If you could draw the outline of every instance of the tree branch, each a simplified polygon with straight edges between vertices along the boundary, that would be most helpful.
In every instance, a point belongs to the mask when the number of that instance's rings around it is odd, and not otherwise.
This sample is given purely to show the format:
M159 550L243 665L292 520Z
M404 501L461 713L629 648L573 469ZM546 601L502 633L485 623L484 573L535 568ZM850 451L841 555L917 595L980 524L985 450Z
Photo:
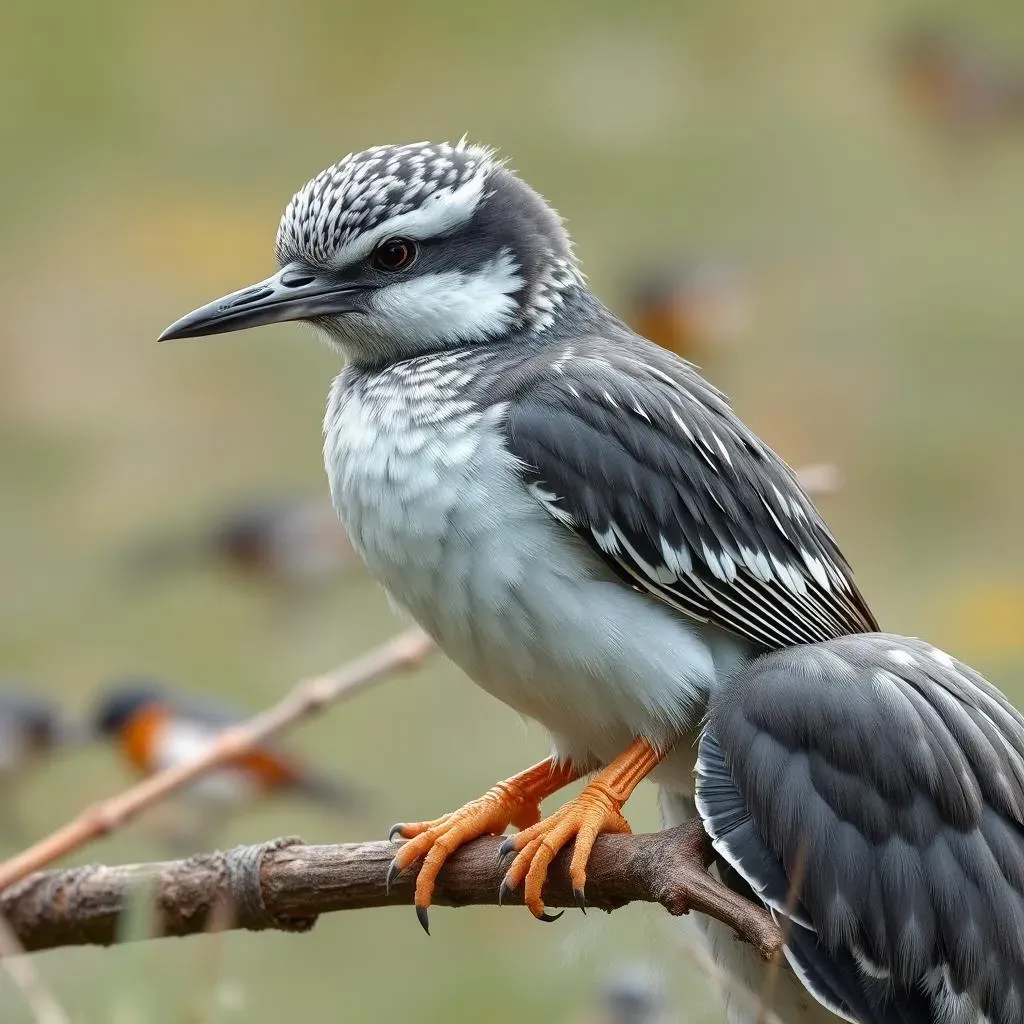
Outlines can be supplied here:
M152 935L182 936L204 932L212 916L231 906L230 926L237 929L307 931L323 912L412 904L415 871L404 872L388 890L384 878L397 846L389 842L307 846L292 838L169 862L112 867L89 866L35 874L0 893L0 910L27 951L70 945L110 945L119 939L119 921L138 893L149 893L153 903ZM598 838L588 865L587 905L609 911L635 901L656 902L676 916L694 909L727 923L767 961L779 952L783 940L779 928L765 911L734 893L707 873L708 842L698 822L647 835L604 835ZM500 836L476 840L456 852L440 873L435 894L436 904L452 906L494 904L506 866L497 859ZM547 907L576 907L568 872L570 850L565 850L554 860L543 896ZM521 894L513 894L506 902L521 903Z
M343 697L349 697L400 670L418 667L434 647L433 642L417 627L396 636L379 647L331 672L298 683L281 701L243 724L225 730L205 752L191 761L157 773L114 797L88 808L62 827L21 853L0 864L0 890L122 826L142 812L211 770L238 757L271 738L298 720L321 710Z

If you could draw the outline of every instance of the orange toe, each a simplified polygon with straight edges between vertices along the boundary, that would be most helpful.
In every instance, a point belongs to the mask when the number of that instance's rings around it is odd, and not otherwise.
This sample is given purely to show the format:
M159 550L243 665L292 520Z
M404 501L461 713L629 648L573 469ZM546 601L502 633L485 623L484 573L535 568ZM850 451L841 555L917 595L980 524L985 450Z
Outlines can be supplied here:
M451 815L450 813L432 820L412 823L398 823L392 826L389 832L388 839L393 840L397 837L412 839L445 823Z
M505 875L501 888L502 894L524 886L524 902L534 915L543 920L553 919L545 912L542 896L543 887L551 862L564 847L575 839L575 848L571 859L569 873L577 903L583 908L587 864L597 838L602 833L627 833L632 830L620 810L639 781L655 767L663 755L646 740L637 740L622 755L597 774L578 796L547 818L510 837L501 847L504 852L518 852Z
M584 788L578 796L543 821L518 833L506 842L505 849L519 851L505 875L503 890L513 890L524 884L524 902L535 916L542 919L545 915L542 891L551 862L564 847L575 839L575 846L570 866L570 877L578 904L583 905L587 863L598 835L602 833L629 833L631 828L620 811L621 804L598 784Z
M444 864L459 847L480 836L502 834L510 824L525 824L540 821L540 800L577 778L579 774L569 765L558 764L549 759L520 774L497 784L483 796L450 813L432 821L395 825L391 831L391 838L400 835L408 840L397 852L388 870L389 883L402 871L422 859L415 890L415 904L418 917L425 930L429 931L427 911L431 903L438 876Z

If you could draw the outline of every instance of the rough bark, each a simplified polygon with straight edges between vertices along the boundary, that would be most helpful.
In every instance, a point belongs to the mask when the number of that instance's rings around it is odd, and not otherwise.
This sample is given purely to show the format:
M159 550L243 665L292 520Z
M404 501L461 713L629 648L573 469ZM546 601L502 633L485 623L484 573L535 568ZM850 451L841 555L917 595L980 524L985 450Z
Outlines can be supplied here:
M108 945L118 941L121 917L141 894L152 903L152 936L184 936L203 932L218 922L236 929L306 931L322 913L412 903L415 871L404 872L388 889L384 880L397 846L389 842L310 846L289 838L168 862L114 866L89 866L34 874L0 892L0 909L27 952L71 945ZM768 914L726 888L706 871L708 856L704 835L693 824L648 835L605 835L598 839L588 867L587 906L610 911L634 901L658 902L674 915L698 910L726 922L765 959L771 959L782 945L782 935ZM479 839L458 851L440 873L435 898L436 905L458 906L495 904L505 866L497 858L498 836ZM576 907L567 872L569 851L564 851L553 864L543 896L547 907ZM518 893L504 902L522 902Z

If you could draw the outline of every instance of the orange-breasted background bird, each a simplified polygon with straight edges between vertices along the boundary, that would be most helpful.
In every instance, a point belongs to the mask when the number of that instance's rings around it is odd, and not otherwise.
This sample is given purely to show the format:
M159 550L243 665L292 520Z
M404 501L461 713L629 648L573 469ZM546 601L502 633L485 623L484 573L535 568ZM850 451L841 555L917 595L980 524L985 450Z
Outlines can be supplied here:
M180 693L152 679L132 677L114 681L101 692L91 716L93 735L110 742L125 766L135 775L146 776L189 761L208 749L224 730L245 720L243 711L192 694ZM205 839L211 826L229 810L244 808L266 798L290 796L306 799L334 813L356 813L364 808L365 795L354 783L322 772L270 745L259 745L250 752L228 762L223 768L206 774L186 789L184 795L200 818L202 828L189 837L199 841L201 831Z
M891 41L889 53L893 82L906 107L924 126L949 142L960 146L977 144L1009 130L1024 131L1024 60L998 52L953 26L927 21L916 21L904 27Z
M723 357L723 349L746 330L752 313L751 281L741 267L725 261L689 259L632 271L625 279L624 316L633 330L683 358L702 366L711 366Z

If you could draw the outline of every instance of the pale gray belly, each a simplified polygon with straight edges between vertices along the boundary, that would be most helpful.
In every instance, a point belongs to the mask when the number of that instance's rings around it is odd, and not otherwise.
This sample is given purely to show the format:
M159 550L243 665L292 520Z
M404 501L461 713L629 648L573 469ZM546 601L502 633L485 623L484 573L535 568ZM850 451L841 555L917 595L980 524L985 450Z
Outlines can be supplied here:
M495 427L443 438L409 452L409 442L377 430L367 451L349 444L325 447L335 504L369 570L436 640L449 657L489 693L550 729L561 754L607 762L639 735L660 743L687 737L699 723L708 690L748 652L737 638L684 618L661 603L622 584L570 530L555 521L527 491ZM667 764L662 772L689 780L693 751L688 749L675 770Z

